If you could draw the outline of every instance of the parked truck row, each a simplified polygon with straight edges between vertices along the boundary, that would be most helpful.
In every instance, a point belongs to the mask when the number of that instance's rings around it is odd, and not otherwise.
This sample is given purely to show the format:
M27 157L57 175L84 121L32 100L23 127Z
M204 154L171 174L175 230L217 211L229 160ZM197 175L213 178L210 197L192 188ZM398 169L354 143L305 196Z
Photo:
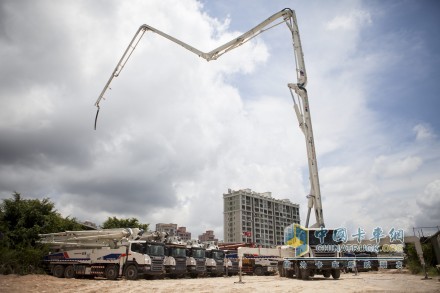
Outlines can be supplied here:
M211 242L204 243L194 240L185 242L176 237L171 237L163 233L154 232L145 234L141 229L106 229L91 231L69 231L58 233L42 234L40 242L49 245L51 252L43 259L49 273L59 278L90 277L102 277L112 280L122 277L131 280L142 278L180 278L188 276L194 278L208 276L215 277L227 274L232 275L238 273L238 262L226 258L226 252Z

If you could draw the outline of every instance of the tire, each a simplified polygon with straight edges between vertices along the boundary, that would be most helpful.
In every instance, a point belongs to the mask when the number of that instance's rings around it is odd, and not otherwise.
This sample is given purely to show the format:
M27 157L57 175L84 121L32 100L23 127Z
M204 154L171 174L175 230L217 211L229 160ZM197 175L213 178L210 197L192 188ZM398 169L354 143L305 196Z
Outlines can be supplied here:
M299 264L295 264L295 275L297 279L302 279L301 272L301 270L298 265Z
M64 270L64 277L67 278L74 278L75 276L75 271L73 265L68 265Z
M117 265L107 265L104 273L105 277L109 280L116 280L118 277L119 273L119 269Z
M52 270L53 277L54 276L58 278L63 278L64 276L64 270L65 270L63 265L55 265Z
M279 269L279 276L282 277L286 277L286 273L284 268L282 267L280 268Z
M310 278L310 270L308 269L301 269L301 274L302 280L309 280Z
M258 276L260 276L264 275L264 271L262 267L256 267L254 270L254 274Z
M128 267L125 270L125 276L127 280L136 280L138 277L138 270L136 266L136 265L131 264L133 265L126 266Z
M340 277L340 273L341 273L340 269L333 269L331 270L331 274L334 280L335 279L339 279Z
M323 275L325 278L329 278L331 276L331 272L329 270L325 270L324 272L323 270Z

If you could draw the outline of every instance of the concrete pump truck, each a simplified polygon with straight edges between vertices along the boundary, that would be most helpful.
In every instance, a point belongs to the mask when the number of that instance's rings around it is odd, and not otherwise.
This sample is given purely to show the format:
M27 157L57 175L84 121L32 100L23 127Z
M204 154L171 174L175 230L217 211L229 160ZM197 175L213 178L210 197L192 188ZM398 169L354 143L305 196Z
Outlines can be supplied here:
M274 251L273 256L279 256L284 260L279 263L278 268L282 276L306 279L317 274L321 274L325 277L331 276L336 279L340 277L340 273L343 263L339 261L339 252L323 252L316 249L318 244L324 244L330 246L339 244L332 238L333 229L325 229L316 155L308 95L306 90L307 82L307 75L295 11L286 8L274 14L253 28L236 38L208 52L201 51L149 25L141 25L135 34L104 87L95 103L97 110L95 118L95 130L100 109L100 104L115 77L118 77L141 39L146 32L153 32L177 44L208 61L215 60L224 54L242 45L262 33L280 24L286 24L290 32L293 45L294 58L296 63L296 82L287 84L293 101L293 108L298 120L299 126L305 137L310 185L310 192L308 196L308 209L305 228L298 225L291 225L285 229L285 244L294 249L294 257L285 257L281 251ZM317 222L309 227L309 222L312 208ZM208 273L214 266L206 264ZM423 256L419 256L424 266ZM213 251L207 250L207 254Z
M164 276L165 272L164 265L164 244L157 241L157 239L163 236L156 232L150 233L143 233L143 230L135 228L123 228L119 229L107 229L87 231L68 231L56 233L41 234L39 242L48 245L52 251L43 259L49 272L54 276L60 278L71 278L84 276L95 277L103 277L112 280L122 277L130 280L134 280L142 276Z

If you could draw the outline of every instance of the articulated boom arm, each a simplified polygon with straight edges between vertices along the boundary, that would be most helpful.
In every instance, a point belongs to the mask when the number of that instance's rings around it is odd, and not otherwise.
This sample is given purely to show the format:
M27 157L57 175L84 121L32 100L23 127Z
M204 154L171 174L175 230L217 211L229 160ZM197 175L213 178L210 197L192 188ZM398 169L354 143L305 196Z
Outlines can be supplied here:
M108 89L114 77L118 77L134 50L146 31L151 31L183 47L208 61L215 60L222 55L231 50L238 47L263 32L281 23L279 23L267 28L267 26L279 18L283 17L283 22L291 20L294 18L296 23L295 13L290 9L283 9L283 10L273 15L247 32L223 45L209 52L203 52L186 43L183 42L151 26L145 24L139 27L133 38L117 65L97 100L95 104L98 108L101 100Z
M151 31L179 45L208 61L215 60L224 54L240 46L265 31L282 23L286 23L290 31L291 31L296 65L297 83L289 83L288 86L291 92L294 103L294 109L298 119L300 127L304 134L306 139L311 188L308 204L308 213L306 222L306 226L308 226L311 208L315 207L315 214L317 223L312 226L319 227L324 226L317 165L309 106L306 88L307 81L307 77L295 12L286 8L268 18L244 34L209 52L203 52L155 28L145 24L140 26L110 77L94 105L98 108L95 120L95 129L101 101L109 88L113 78L118 76L124 67L134 50L146 31ZM293 92L295 92L299 98L298 103L296 101ZM283 20L270 26L272 23L281 18Z

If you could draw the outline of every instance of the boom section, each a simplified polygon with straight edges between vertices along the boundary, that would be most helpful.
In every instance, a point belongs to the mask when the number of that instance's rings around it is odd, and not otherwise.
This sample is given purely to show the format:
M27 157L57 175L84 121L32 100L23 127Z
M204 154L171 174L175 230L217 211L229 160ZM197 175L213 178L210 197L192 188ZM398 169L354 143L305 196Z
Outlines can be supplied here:
M140 41L144 35L146 31L151 31L179 45L207 61L215 60L227 52L238 47L265 31L283 22L292 22L292 18L294 18L296 24L296 18L293 11L290 9L283 9L283 10L273 15L250 30L236 38L208 52L204 52L190 45L151 26L146 24L141 25L135 34L115 68L94 105L99 108L100 101L103 99L105 94L110 87L110 85L114 77L118 77ZM283 19L280 23L267 27L279 18Z

